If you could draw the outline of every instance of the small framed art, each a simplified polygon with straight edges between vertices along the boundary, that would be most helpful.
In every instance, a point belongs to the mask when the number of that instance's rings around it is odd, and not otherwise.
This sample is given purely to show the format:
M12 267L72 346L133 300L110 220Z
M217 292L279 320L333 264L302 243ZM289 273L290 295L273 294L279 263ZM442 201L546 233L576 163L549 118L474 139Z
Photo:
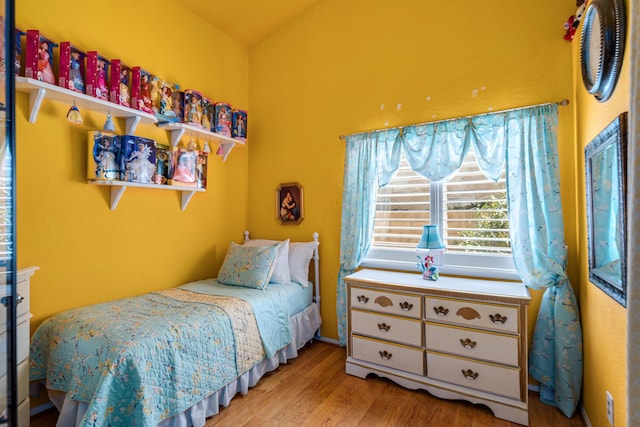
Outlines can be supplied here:
M295 183L285 183L278 185L275 192L276 202L276 218L280 224L298 224L304 219L304 211L303 188L299 183L293 182Z

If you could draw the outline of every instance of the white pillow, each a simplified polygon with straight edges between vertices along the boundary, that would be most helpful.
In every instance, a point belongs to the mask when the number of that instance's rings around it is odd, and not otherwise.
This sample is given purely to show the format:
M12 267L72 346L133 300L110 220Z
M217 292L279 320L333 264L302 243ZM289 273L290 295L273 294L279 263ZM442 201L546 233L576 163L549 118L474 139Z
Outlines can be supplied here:
M250 246L262 246L271 245L275 243L279 243L278 250L278 254L276 258L276 264L274 272L269 282L276 283L289 283L292 281L290 273L289 260L289 239L282 241L259 239L251 239L245 242L245 245Z
M288 257L289 261L289 266L291 278L291 282L299 283L302 287L307 287L309 284L308 275L309 277L309 265L315 250L319 243L319 242L311 241L313 242L291 242L289 245L289 253Z

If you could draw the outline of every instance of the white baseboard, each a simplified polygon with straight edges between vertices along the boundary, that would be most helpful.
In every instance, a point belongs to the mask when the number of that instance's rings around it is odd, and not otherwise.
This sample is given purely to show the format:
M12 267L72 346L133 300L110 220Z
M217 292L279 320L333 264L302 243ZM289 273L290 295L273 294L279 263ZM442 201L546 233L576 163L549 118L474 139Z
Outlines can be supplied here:
M315 336L314 339L325 342L333 344L340 345L339 341L337 340L321 336Z

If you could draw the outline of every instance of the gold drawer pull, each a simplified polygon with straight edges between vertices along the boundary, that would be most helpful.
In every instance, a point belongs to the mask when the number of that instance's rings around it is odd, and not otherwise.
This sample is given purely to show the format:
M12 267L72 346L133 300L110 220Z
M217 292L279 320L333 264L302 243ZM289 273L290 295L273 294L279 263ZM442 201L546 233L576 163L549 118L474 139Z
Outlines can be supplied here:
M404 310L408 311L412 310L413 306L414 305L408 302L403 302L399 304L401 309Z
M467 320L477 319L481 319L481 315L474 309L470 307L461 307L456 313L457 315L462 317Z
M382 307L394 306L393 305L393 303L391 299L385 296L378 296L374 301L374 303L379 305Z
M475 380L480 375L476 372L474 372L470 369L464 370L464 369L461 371L464 377L469 380Z
M442 307L444 306L440 306L438 307L433 307L434 311L435 311L436 315L445 316L448 314L449 310L449 309Z
M496 323L504 324L507 320L507 316L503 316L499 314L494 314L496 315L489 315L490 319L492 322L498 324Z
M366 304L369 300L369 297L368 297L364 295L357 296L358 302Z
M391 359L392 355L392 354L388 352L386 350L384 351L379 351L380 357L383 359L387 359L387 360Z
M386 324L387 323L378 323L378 327L380 331L388 332L390 330L391 326Z
M476 342L471 340L472 339L466 338L468 339L460 339L460 341L461 345L465 348L472 349L478 344Z

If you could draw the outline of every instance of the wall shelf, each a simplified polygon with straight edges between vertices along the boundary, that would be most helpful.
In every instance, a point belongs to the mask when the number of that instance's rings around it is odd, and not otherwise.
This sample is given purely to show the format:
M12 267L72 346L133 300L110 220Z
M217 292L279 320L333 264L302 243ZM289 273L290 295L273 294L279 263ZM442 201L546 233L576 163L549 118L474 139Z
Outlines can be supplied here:
M183 123L158 123L157 126L170 132L171 145L176 146L185 134L196 136L203 138L207 141L212 141L221 144L223 161L226 161L227 158L232 149L237 145L245 145L244 141L236 139L215 133L199 127Z
M35 123L43 100L46 98L56 101L62 102L70 106L75 102L78 108L104 113L105 115L110 114L114 117L125 118L126 122L126 134L134 134L136 128L139 123L154 124L158 122L153 114L148 113L99 99L92 96L77 92L31 78L16 76L15 81L17 91L29 94L29 123Z
M115 210L123 194L128 187L147 188L162 190L169 190L181 192L181 210L185 210L194 194L197 192L206 192L205 188L183 187L172 185L149 184L143 183L129 182L114 180L89 180L88 183L90 184L102 186L111 186L111 194L110 209Z

